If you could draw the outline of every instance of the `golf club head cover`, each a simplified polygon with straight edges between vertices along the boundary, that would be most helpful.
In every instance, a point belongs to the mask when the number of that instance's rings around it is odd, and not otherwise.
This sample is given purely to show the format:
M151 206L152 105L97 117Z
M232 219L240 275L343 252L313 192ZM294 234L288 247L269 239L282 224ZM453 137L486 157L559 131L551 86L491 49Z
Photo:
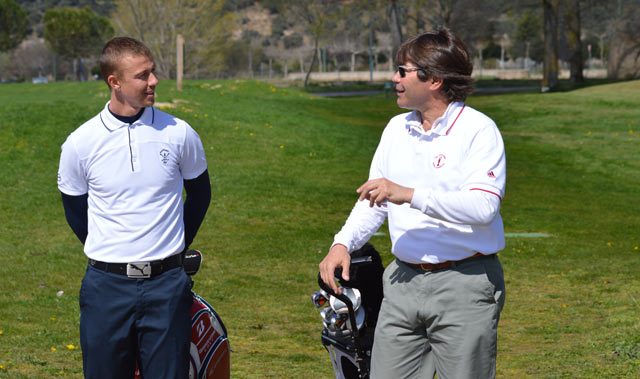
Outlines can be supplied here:
M199 270L201 266L202 260L202 255L200 251L196 250L189 250L185 252L183 260L183 268L186 274L190 276L195 275Z

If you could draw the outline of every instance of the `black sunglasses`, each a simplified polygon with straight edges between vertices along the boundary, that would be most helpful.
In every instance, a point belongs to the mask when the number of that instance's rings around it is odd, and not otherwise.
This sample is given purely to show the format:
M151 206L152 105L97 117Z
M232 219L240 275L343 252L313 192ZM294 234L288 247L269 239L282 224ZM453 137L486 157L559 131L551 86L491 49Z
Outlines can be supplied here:
M413 67L401 65L398 66L397 67L397 71L401 74L399 75L403 78L405 77L407 72L419 71L423 68L417 67Z

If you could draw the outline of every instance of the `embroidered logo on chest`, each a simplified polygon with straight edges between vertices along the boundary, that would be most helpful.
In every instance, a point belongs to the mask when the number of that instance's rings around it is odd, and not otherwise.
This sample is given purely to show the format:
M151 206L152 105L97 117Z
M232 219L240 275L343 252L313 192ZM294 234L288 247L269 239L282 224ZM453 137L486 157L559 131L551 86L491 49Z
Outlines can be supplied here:
M161 160L164 165L167 165L169 161L170 152L166 149L162 149L159 154L160 154Z
M432 163L435 169L436 168L440 168L444 166L446 162L446 156L443 154L437 154L433 159Z

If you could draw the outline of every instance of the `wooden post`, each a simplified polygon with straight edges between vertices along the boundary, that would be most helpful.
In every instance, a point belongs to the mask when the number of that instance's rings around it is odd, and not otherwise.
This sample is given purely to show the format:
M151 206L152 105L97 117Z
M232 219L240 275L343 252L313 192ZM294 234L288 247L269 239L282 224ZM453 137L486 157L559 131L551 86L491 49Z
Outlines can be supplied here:
M177 83L177 89L182 92L183 84L182 86L183 76L183 62L184 40L181 34L178 34L176 39L177 41L177 61L176 59L177 65L176 75Z

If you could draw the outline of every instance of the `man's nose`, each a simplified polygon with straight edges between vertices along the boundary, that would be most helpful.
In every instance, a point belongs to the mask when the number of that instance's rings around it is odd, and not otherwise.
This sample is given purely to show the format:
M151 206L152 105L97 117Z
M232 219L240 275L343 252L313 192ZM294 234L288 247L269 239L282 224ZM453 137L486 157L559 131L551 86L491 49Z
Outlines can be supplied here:
M396 71L392 78L392 82L396 83L396 84L400 82L400 78L401 78L399 71Z
M149 84L150 86L155 87L158 83L159 82L155 74L153 73L151 73L149 79Z

